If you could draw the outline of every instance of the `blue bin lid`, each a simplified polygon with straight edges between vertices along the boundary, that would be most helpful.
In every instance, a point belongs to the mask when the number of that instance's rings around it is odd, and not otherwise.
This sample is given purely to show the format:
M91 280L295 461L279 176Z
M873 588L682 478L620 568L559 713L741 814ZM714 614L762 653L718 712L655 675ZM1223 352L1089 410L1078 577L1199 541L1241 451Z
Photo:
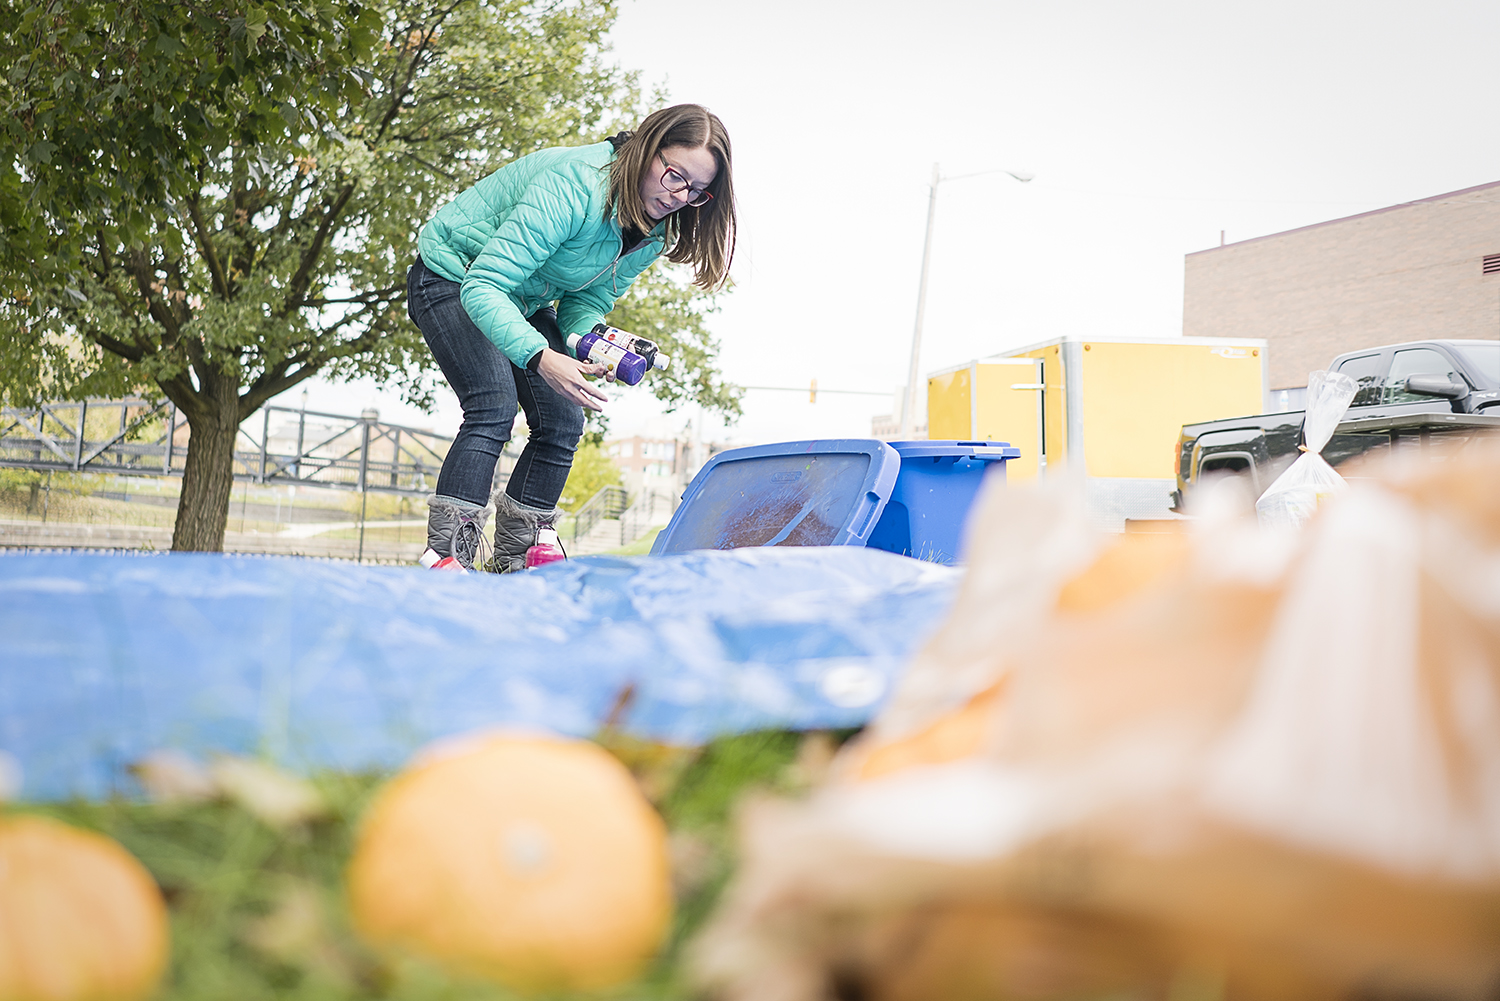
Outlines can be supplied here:
M970 458L985 461L999 461L1020 458L1020 449L1005 442L987 441L932 440L891 441L891 446L904 458L941 457Z
M818 546L863 545L883 512L900 470L900 455L890 445L875 439L832 439L779 443L729 450L715 456L695 475L670 523L660 532L651 550L654 554L764 546Z

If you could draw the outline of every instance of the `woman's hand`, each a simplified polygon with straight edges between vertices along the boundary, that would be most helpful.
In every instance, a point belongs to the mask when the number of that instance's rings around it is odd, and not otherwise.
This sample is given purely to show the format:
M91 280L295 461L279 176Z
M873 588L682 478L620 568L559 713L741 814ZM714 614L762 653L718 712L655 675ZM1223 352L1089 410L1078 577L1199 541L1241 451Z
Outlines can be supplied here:
M606 365L581 362L550 348L545 348L538 363L538 372L549 386L569 401L595 411L602 411L608 396L584 377L607 375Z

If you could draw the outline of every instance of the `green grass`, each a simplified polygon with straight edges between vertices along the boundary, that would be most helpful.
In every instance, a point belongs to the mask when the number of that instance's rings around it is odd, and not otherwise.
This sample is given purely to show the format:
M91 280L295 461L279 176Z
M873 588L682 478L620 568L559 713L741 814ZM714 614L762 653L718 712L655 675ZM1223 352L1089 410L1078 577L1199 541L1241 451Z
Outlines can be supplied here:
M645 555L649 553L654 542L662 528L658 527L652 530L645 535L628 545L607 551L606 555L618 555L622 556L635 555Z
M331 808L327 818L287 831L274 830L231 803L160 805L124 801L80 802L26 808L111 835L133 853L154 875L167 898L172 920L172 963L158 1001L358 1001L380 999L391 1001L507 1001L515 996L500 986L463 980L417 962L376 954L353 935L345 908L342 881L360 815L381 781L379 776L326 774L314 778ZM675 874L678 900L674 926L658 962L639 980L605 996L636 1001L668 1001L691 996L680 975L681 950L711 911L733 868L731 818L735 801L752 787L795 795L807 782L797 764L800 734L765 732L723 738L698 749L669 748L621 737L601 736L601 742L630 766L668 824L680 863Z

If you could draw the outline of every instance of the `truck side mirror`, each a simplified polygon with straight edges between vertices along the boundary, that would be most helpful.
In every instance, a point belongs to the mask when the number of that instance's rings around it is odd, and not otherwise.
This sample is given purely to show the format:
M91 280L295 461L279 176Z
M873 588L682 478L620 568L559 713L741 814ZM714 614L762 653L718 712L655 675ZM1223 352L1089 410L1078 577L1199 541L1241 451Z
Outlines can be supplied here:
M1468 387L1461 382L1450 381L1449 376L1432 374L1414 374L1406 380L1405 389L1408 393L1452 399L1459 399L1468 394Z

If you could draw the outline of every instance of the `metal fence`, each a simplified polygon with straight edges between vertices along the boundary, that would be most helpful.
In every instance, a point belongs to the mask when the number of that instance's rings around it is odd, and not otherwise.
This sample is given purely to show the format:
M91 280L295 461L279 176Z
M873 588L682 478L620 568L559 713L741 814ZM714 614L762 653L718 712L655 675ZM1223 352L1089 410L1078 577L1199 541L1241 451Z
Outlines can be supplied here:
M582 505L574 515L572 534L574 540L588 536L596 524L603 520L618 518L626 509L628 501L627 491L617 486L607 486L602 488L589 500Z
M654 491L646 491L635 498L631 506L619 515L620 533L620 545L624 546L638 539L653 527L661 523L658 516L659 512L669 516L675 510L672 496L659 494Z
M452 439L429 431L382 422L373 410L356 417L268 405L240 426L234 460L234 478L261 484L305 484L353 490L416 494L430 492ZM173 404L134 399L51 403L30 409L0 408L0 466L64 472L154 476L181 476L185 465L190 428ZM506 475L515 458L503 455L499 475Z

